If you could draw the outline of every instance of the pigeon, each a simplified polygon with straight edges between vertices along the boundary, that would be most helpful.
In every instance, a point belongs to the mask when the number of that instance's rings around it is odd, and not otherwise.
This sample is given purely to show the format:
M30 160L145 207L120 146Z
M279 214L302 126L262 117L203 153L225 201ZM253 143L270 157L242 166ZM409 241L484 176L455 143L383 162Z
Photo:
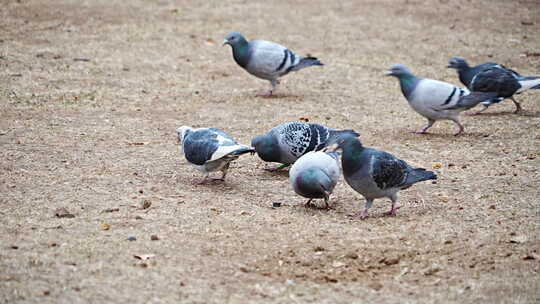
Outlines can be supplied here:
M516 93L520 93L529 89L540 89L540 82L535 82L535 80L540 78L540 76L522 76L517 72L494 62L489 62L472 67L470 67L466 60L460 57L454 57L449 60L448 68L452 68L457 70L460 81L471 91L478 91L478 78L475 84L476 90L473 86L473 78L478 74L490 68L499 68L507 71L519 82L521 87ZM482 102L483 108L472 115L479 114L486 110L491 105L497 103L505 99L505 97L496 97ZM507 97L512 100L516 107L515 113L521 112L521 105L511 96ZM509 79L510 82L516 82L513 80Z
M262 40L256 40L248 42L239 32L230 32L225 38L223 45L227 44L231 46L233 55L235 62L249 73L257 77L270 81L271 85L271 89L267 96L271 96L279 83L278 79L290 72L295 71L311 66L324 66L316 57L303 57L295 55L291 50L279 44L273 42Z
M338 137L344 134L352 134L358 136L360 135L353 130L335 130L319 124L302 122L289 122L278 125L265 134L254 137L251 142L251 145L261 159L267 162L277 162L284 165L275 168L266 170L273 171L278 170L286 167L292 164L300 157L308 152L320 150L326 146L328 140Z
M350 135L346 135L339 138L336 142L329 145L327 151L335 151L340 148L343 151L341 159L344 178L349 185L366 199L365 209L357 215L364 220L369 216L368 212L373 203L374 199L386 197L392 201L392 206L390 211L384 214L388 216L395 216L397 210L401 207L396 205L397 201L397 193L401 190L406 189L418 182L429 180L437 179L437 175L433 172L420 168L415 168L411 166L404 161L386 152L371 148L364 147L361 142L357 137Z
M318 198L323 198L327 209L330 209L329 201L329 197L337 183L341 174L339 159L339 154L335 152L311 151L299 158L292 166L289 173L289 181L296 193L304 197L309 199L305 205L306 207L310 206L312 200Z
M460 98L471 93L468 89L458 87L448 83L436 80L424 78L420 78L412 74L406 66L398 64L392 66L386 75L398 78L402 92L411 107L418 113L428 119L428 124L422 129L413 132L419 134L425 134L428 129L438 120L451 120L460 128L454 135L458 135L462 133L464 129L459 120L459 114L468 108L460 108L450 109L446 107L455 105Z
M213 171L222 171L222 176L218 180L224 180L231 161L235 160L241 155L249 152L254 153L254 149L237 143L234 139L223 131L215 128L193 128L189 126L182 126L177 128L178 138L182 145L183 154L189 163L204 174L204 179L197 184L203 184L207 182L209 177L209 173Z

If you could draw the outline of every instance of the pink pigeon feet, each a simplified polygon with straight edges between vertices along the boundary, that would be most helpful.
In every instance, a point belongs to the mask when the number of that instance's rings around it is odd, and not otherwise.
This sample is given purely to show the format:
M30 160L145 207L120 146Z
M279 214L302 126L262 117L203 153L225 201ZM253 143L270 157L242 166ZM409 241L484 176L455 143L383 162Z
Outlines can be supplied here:
M368 218L369 216L367 208L366 210L365 210L361 212L356 214L355 217L357 217L363 220L364 219Z
M396 216L397 210L401 208L401 206L394 207L394 205L391 210L383 214L385 216Z

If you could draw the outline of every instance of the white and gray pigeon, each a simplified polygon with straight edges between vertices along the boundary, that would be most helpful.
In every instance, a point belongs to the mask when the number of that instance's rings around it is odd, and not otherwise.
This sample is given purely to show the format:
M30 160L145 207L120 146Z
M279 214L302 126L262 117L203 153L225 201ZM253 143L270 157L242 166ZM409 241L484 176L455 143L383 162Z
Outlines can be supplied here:
M272 171L284 168L292 164L303 155L311 151L317 151L323 149L330 139L334 139L344 134L352 134L358 136L360 135L353 130L338 130L329 128L320 124L300 122L287 122L279 125L273 128L265 134L254 137L251 142L251 145L261 159L267 162L276 162L284 165L273 169L266 169Z
M257 77L270 81L272 87L268 94L269 97L276 88L278 83L278 79L292 71L296 71L309 66L324 66L316 57L303 57L295 55L291 50L279 44L273 42L262 40L256 40L248 42L239 32L230 32L225 38L223 45L227 44L231 46L233 55L235 62L249 73Z
M407 67L401 64L397 64L392 66L386 75L398 78L402 92L411 107L418 113L428 119L428 124L420 130L413 132L419 134L425 134L428 129L438 120L452 120L459 128L455 134L456 136L462 133L464 129L459 120L460 113L469 108L457 108L449 109L448 107L455 105L461 97L470 93L468 89L459 87L445 82L426 78L421 78L413 75Z
M372 205L374 199L386 197L392 201L392 206L390 211L384 214L388 216L395 216L400 206L397 206L397 193L401 190L409 188L415 183L428 180L437 179L437 175L433 171L428 171L422 168L415 168L409 165L404 161L386 152L371 148L364 147L358 138L350 135L346 135L341 137L335 144L330 145L327 149L329 151L340 149L343 151L341 158L343 174L346 181L354 190L362 195L366 200L364 211L358 214L362 219L369 217L369 209Z
M222 171L222 176L217 180L224 180L231 161L235 160L241 155L249 152L254 153L254 149L244 145L239 144L230 136L223 131L215 128L193 128L189 126L182 126L177 128L178 138L182 145L182 150L187 162L204 174L204 179L198 183L202 184L208 181L209 173L213 171Z
M517 72L502 65L492 62L488 62L472 67L471 67L463 57L454 57L449 60L448 68L452 68L457 70L460 81L471 91L477 91L482 86L478 80L474 82L474 87L473 84L473 80L476 75L488 69L496 67L506 70L515 78L520 85L520 87L516 93L516 95L528 89L540 89L540 81L538 81L536 85L535 80L540 79L540 76L533 76L521 75ZM484 111L491 105L500 102L506 98L504 97L497 97L481 102L484 107L480 110L473 113L473 115L482 113ZM521 106L511 95L508 99L512 100L516 107L515 113L517 113L521 110ZM512 82L515 80L508 79Z
M289 181L296 193L308 199L305 206L309 207L313 199L323 198L327 209L330 209L329 197L336 185L341 175L341 171L339 161L339 153L335 152L311 151L299 158L292 166L289 172Z

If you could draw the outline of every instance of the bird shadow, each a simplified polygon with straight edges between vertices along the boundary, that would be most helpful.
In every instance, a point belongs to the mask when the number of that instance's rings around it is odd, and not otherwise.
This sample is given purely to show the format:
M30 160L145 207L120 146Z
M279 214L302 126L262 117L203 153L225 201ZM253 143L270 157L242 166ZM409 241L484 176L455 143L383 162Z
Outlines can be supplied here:
M297 99L303 97L299 95L287 94L279 93L277 94L268 95L266 94L257 94L254 96L258 98L269 99Z
M538 111L522 111L517 113L506 111L502 111L504 112L485 112L480 114L474 115L466 115L469 117L492 117L509 116L513 116L534 117L540 117L540 112Z

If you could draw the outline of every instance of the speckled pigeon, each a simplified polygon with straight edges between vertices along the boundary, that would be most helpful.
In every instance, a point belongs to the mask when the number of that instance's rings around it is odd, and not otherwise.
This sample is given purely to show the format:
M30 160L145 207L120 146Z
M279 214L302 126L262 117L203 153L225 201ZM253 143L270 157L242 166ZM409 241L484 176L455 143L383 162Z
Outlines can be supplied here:
M364 147L356 136L346 135L341 137L327 148L330 151L340 149L343 151L342 156L342 168L344 177L346 181L352 188L366 198L365 210L358 214L362 219L367 218L369 209L372 205L374 199L386 197L392 201L392 206L390 211L384 214L388 216L395 216L400 206L397 206L397 193L401 190L406 189L419 182L438 178L434 172L419 168L412 167L405 162L386 152L371 148Z
M339 162L339 154L335 152L311 151L299 158L292 166L289 172L289 181L296 193L304 197L309 199L305 205L306 207L310 206L312 200L318 198L323 198L327 209L330 209L329 201L329 197L337 183L340 177L341 173Z
M461 88L445 82L424 78L420 78L412 74L408 68L400 64L391 67L386 75L398 78L402 92L411 107L418 113L428 119L428 124L420 130L413 132L419 134L423 134L438 120L451 120L458 125L459 129L454 135L458 135L462 133L464 129L459 120L459 114L468 108L447 109L447 107L455 105L462 96L469 94L469 90L465 88Z
M335 138L347 133L359 136L359 134L352 130L335 130L319 124L300 122L289 122L278 125L265 134L257 136L252 139L251 145L255 150L260 158L267 162L277 162L284 165L274 169L266 169L272 171L283 168L294 163L300 157L310 151L317 151L325 147L329 139Z
M181 140L183 153L187 161L193 166L204 174L204 179L198 183L202 184L208 181L209 173L213 171L222 171L222 176L218 180L224 180L231 161L235 160L241 155L249 152L254 153L254 149L237 143L234 139L223 131L215 128L193 128L189 126L180 126L177 130L179 142Z
M225 38L223 45L227 44L232 47L233 57L237 64L243 68L249 73L257 77L270 81L272 87L268 94L269 97L276 88L279 78L293 71L296 71L309 66L320 66L324 65L316 57L303 57L295 55L291 50L279 44L273 42L261 40L247 41L239 32L231 32Z
M460 81L468 87L471 91L478 92L499 92L495 97L481 102L484 108L472 114L479 114L486 110L491 105L499 102L507 98L513 101L516 107L515 113L521 112L521 105L514 99L513 95L521 93L529 89L540 89L540 76L527 76L521 75L515 71L493 62L484 63L471 68L464 58L458 57L454 57L450 59L448 67L457 69ZM474 104L474 101L485 97L487 94L474 94L466 99L466 103ZM475 77L480 74L480 77Z

